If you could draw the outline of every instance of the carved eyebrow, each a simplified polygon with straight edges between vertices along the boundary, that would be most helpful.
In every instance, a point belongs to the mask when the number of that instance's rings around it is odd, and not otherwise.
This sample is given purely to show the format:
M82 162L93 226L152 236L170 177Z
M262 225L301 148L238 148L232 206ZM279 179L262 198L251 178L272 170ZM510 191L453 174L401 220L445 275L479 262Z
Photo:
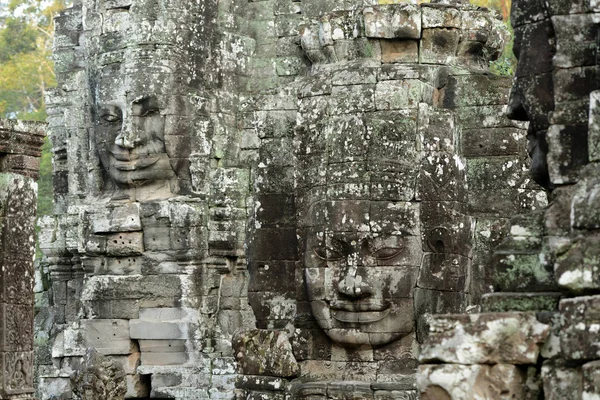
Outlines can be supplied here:
M98 117L106 119L106 117L114 117L118 119L122 119L122 113L121 108L115 105L111 104L105 104L107 105L102 105L98 107L97 112Z
M159 106L157 97L152 95L153 96L145 96L139 99L137 99L132 102L133 106L133 114L138 116L142 116L149 112L154 111L159 111Z

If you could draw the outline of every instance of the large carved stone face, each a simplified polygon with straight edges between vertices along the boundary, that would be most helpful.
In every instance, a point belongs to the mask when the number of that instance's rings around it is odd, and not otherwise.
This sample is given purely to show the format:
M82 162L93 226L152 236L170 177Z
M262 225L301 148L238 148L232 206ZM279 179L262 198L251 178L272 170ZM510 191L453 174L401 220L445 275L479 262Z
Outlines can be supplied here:
M546 8L541 0L515 0L512 5L512 21L514 28L514 53L518 61L514 84L512 89L508 112L509 118L524 121L530 121L528 133L528 151L532 160L530 169L533 180L547 189L551 189L552 185L550 181L547 163L548 146L546 139L546 135L549 124L549 114L555 109L552 72L553 66L552 59L555 53L554 30Z
M376 210L387 208L381 202L365 200L341 200L318 203L312 210L314 225L309 231L306 243L304 263L307 289L312 311L317 323L334 342L349 347L374 347L383 345L411 333L414 326L413 292L421 262L420 237L408 235L404 230L393 231L379 228L386 223ZM414 207L406 203L404 213L409 220L415 217Z
M421 156L418 150L417 102L407 101L404 109L361 112L362 101L369 96L368 90L358 90L354 92L332 95L328 101L339 101L344 113L322 117L304 113L305 132L299 139L301 152L297 157L308 170L300 175L296 185L303 191L304 232L304 276L313 317L331 340L344 347L375 347L384 345L414 332L415 318L413 295L423 254L420 228L419 203L415 201L416 179ZM420 82L415 79L401 82L412 91L420 91Z
M94 140L103 167L112 181L118 189L143 191L149 185L164 185L164 188L153 188L150 193L146 193L140 197L159 198L167 197L171 192L168 181L175 177L165 147L165 97L148 85L139 83L126 88L124 80L119 77L107 76L99 81L95 109L95 125ZM168 86L168 82L163 83Z

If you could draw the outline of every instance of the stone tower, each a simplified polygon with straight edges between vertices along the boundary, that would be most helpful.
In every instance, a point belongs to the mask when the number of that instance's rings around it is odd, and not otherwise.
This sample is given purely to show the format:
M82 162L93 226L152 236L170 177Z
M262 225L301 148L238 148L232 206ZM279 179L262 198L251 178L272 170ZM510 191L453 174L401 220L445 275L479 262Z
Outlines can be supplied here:
M128 383L125 398L216 399L256 397L339 399L354 391L368 398L416 398L415 374L420 343L427 334L430 314L476 310L491 281L487 266L492 250L508 228L508 216L545 206L545 193L528 178L525 124L504 117L511 80L489 75L488 63L497 57L507 36L502 21L489 11L461 1L383 5L376 1L272 1L80 0L58 17L54 52L59 86L48 98L54 157L55 215L42 221L42 269L45 285L37 297L46 304L37 315L39 398L71 397L70 376L89 367L91 348L107 358Z

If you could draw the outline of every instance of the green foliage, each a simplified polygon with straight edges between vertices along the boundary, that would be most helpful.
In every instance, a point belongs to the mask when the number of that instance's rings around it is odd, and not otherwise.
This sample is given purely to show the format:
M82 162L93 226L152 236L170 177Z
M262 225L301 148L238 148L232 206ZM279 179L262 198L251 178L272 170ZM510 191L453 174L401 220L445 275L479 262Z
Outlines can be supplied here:
M44 98L47 89L55 86L56 82L51 59L51 49L53 37L53 17L66 6L65 0L10 0L7 4L0 1L0 117L28 120L44 121L46 117ZM38 182L38 215L46 215L52 213L52 160L50 139L46 138L42 151L40 171L40 178Z
M0 32L0 63L5 63L13 57L21 53L29 53L36 50L36 40L38 33L35 28L30 25L24 18L9 17L4 22L4 27Z
M517 60L513 53L514 35L509 19L505 22L510 33L510 39L504 48L503 52L499 58L495 61L490 64L490 70L493 74L503 76L512 76L514 75L517 63Z
M52 175L52 161L51 142L47 137L42 148L42 154L40 162L40 177L38 181L38 196L37 211L39 216L48 215L52 213L53 200Z
M493 74L503 76L513 76L515 71L517 61L513 53L513 44L512 37L510 42L504 49L502 54L499 59L491 63L490 64L490 72Z
M53 27L52 17L65 6L64 0L55 0L51 2L39 0L11 0L8 5L0 4L0 117L11 118L41 120L45 119L44 104L44 94L47 89L56 85L51 58L51 50Z

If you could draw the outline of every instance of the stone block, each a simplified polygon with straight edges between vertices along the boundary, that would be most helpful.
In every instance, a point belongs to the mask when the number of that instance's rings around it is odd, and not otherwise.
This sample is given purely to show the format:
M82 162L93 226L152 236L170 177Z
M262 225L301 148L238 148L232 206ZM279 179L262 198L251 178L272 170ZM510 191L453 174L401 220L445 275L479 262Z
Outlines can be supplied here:
M547 132L547 139L549 150L547 157L548 166L551 182L557 185L562 185L577 182L581 167L587 164L589 153L588 149L587 124L585 125L551 125Z
M470 256L472 248L471 240L472 234L472 218L464 213L463 207L464 203L453 201L427 201L421 203L421 231L423 250L426 252L458 254L466 257Z
M591 400L596 399L600 397L600 361L595 361L584 364L581 369L583 377L583 387L582 400Z
M181 280L179 276L175 275L152 275L144 276L134 275L132 276L94 276L89 279L82 291L81 296L81 301L124 300L139 300L141 307L173 307L177 301L181 298ZM103 289L110 286L110 292Z
M457 156L445 153L437 153L421 159L420 164L420 170L417 179L417 195L420 200L427 201L466 201L467 189L465 165L465 160Z
M583 384L583 377L581 367L572 367L566 366L554 361L545 361L541 370L545 399L548 400L561 400L565 399L574 400L582 400Z
M421 365L417 374L417 385L420 390L420 400L449 400L482 399L506 400L513 399L525 399L526 374L515 365L500 364L492 365L449 365Z
M518 312L541 311L553 311L557 310L559 301L561 296L560 292L524 293L515 293L501 292L499 293L487 293L482 296L482 311L486 313L491 312L507 312L514 311Z
M594 91L590 93L589 123L588 144L589 160L593 162L596 161L600 161L600 91Z
M422 260L422 265L417 284L419 288L432 289L446 291L464 291L467 278L467 271L469 270L470 260L466 257L460 255L444 253L426 253Z
M353 65L343 69L333 72L331 79L331 84L334 86L341 86L361 84L373 84L377 83L376 74L377 70L373 68L364 67L360 64Z
M129 320L129 333L131 338L136 339L152 339L156 340L181 339L187 339L187 323L167 322L158 321L136 320Z
M600 327L600 296L587 296L560 300L559 309L562 316L562 325L560 333L560 341L562 357L566 360L592 360L597 359L600 355L600 338L598 334Z
M419 54L418 49L418 40L381 40L381 58L383 63L418 63L418 58Z
M502 250L494 253L492 260L492 264L494 267L494 287L496 291L531 292L541 292L552 291L557 288L554 277L553 264L549 255L544 252L536 251L518 251Z
M375 87L375 105L377 110L392 110L414 108L418 107L421 97L423 83L419 80L415 79L413 80L396 81L383 81L378 83Z
M286 380L279 377L268 376L262 375L239 375L236 382L236 387L239 388L251 390L274 391L283 391L286 385Z
M417 390L376 390L374 393L374 400L415 400L419 399Z
M130 340L129 329L129 320L112 319L98 320L81 320L81 326L84 342L83 344L85 348L94 347L101 355L127 355L133 353L135 349L134 343Z
M419 288L417 287L414 292L415 313L418 317L416 323L419 342L422 343L429 333L429 324L433 315L438 314L460 313L464 311L467 302L466 295L460 292L450 292Z
M115 256L121 256L140 255L144 250L143 232L124 232L122 233L111 234L107 236L106 251L108 255Z
M574 292L582 292L588 290L595 290L600 289L600 235L589 235L584 237L576 238L568 244L565 243L562 247L564 253L558 256L554 266L555 277L559 286Z
M541 346L545 341L550 333L550 327L537 321L534 313L515 313L494 313L463 315L437 315L432 317L430 321L429 335L422 347L422 351L419 357L421 362L441 362L463 364L488 364L492 363L529 364L536 364Z
M330 111L331 115L340 115L363 112L374 111L375 107L374 95L375 91L375 84L364 84L362 85L340 86L333 86L330 101Z
M366 36L372 38L382 38L391 39L395 38L418 39L421 37L421 9L413 5L401 4L396 5L385 5L365 8L363 12Z
M454 63L457 54L459 41L460 41L460 32L458 29L438 28L431 29L424 29L421 41L419 59L420 63L429 64L450 64Z
M143 259L141 256L130 256L128 257L108 257L104 260L105 262L94 269L94 275L138 275L142 273Z
M140 360L141 354L140 352L134 352L128 355L122 355L120 356L114 355L111 357L115 364L121 368L125 374L130 375L135 375L137 368L140 364Z
M148 365L157 366L178 365L185 364L188 360L188 354L185 352L170 352L166 353L158 352L142 352L141 357L141 365L144 366L150 366Z
M150 377L146 375L135 374L133 375L126 375L127 391L124 398L127 399L132 399L147 398L150 394Z
M455 138L456 132L454 122L454 115L451 111L443 109L435 109L424 103L420 103L418 113L418 132L422 139L422 149L428 153L438 152L447 153L453 153L455 148Z
M129 299L127 300L100 300L86 301L83 305L84 310L99 319L135 319L139 317L139 301Z
M521 127L518 122L509 120L506 115L505 105L486 105L484 106L477 106L461 107L456 110L456 124L463 129L501 128L506 127Z
M239 332L234 335L232 343L235 357L238 364L239 371L245 375L266 375L278 377L295 377L299 372L299 367L293 354L292 347L286 334L282 331L250 330L249 331ZM256 349L251 351L248 349Z
M476 74L472 75L450 75L444 88L441 101L444 107L450 108L476 106L497 105L503 105L508 103L508 97L512 82L510 79L491 75Z
M600 197L599 193L600 187L600 179L598 176L598 169L593 166L586 168L584 174L588 175L582 179L575 186L575 190L572 201L570 213L571 219L571 227L578 229L583 229L594 230L600 228Z
M182 352L186 351L186 340L160 340L140 339L138 343L139 343L140 350L143 354L145 352L154 353L161 353Z
M135 231L140 231L141 229L140 208L138 203L131 203L126 205L120 205L112 208L108 208L97 213L89 214L91 225L91 232L96 233L128 232Z
M508 156L520 154L524 145L525 131L517 128L490 128L486 129L471 129L463 131L460 143L462 148L462 152L465 157L475 157Z
M151 374L151 379L152 387L173 387L182 385L183 379L182 374L178 371L170 371L158 372L158 371Z
M422 25L423 29L428 28L436 28L440 27L447 28L460 28L461 26L462 14L458 9L449 7L422 7Z
M186 320L189 318L194 318L195 314L195 310L192 310L184 308L169 308L171 307L153 308L149 307L140 309L140 320L161 322L172 321L177 321Z

